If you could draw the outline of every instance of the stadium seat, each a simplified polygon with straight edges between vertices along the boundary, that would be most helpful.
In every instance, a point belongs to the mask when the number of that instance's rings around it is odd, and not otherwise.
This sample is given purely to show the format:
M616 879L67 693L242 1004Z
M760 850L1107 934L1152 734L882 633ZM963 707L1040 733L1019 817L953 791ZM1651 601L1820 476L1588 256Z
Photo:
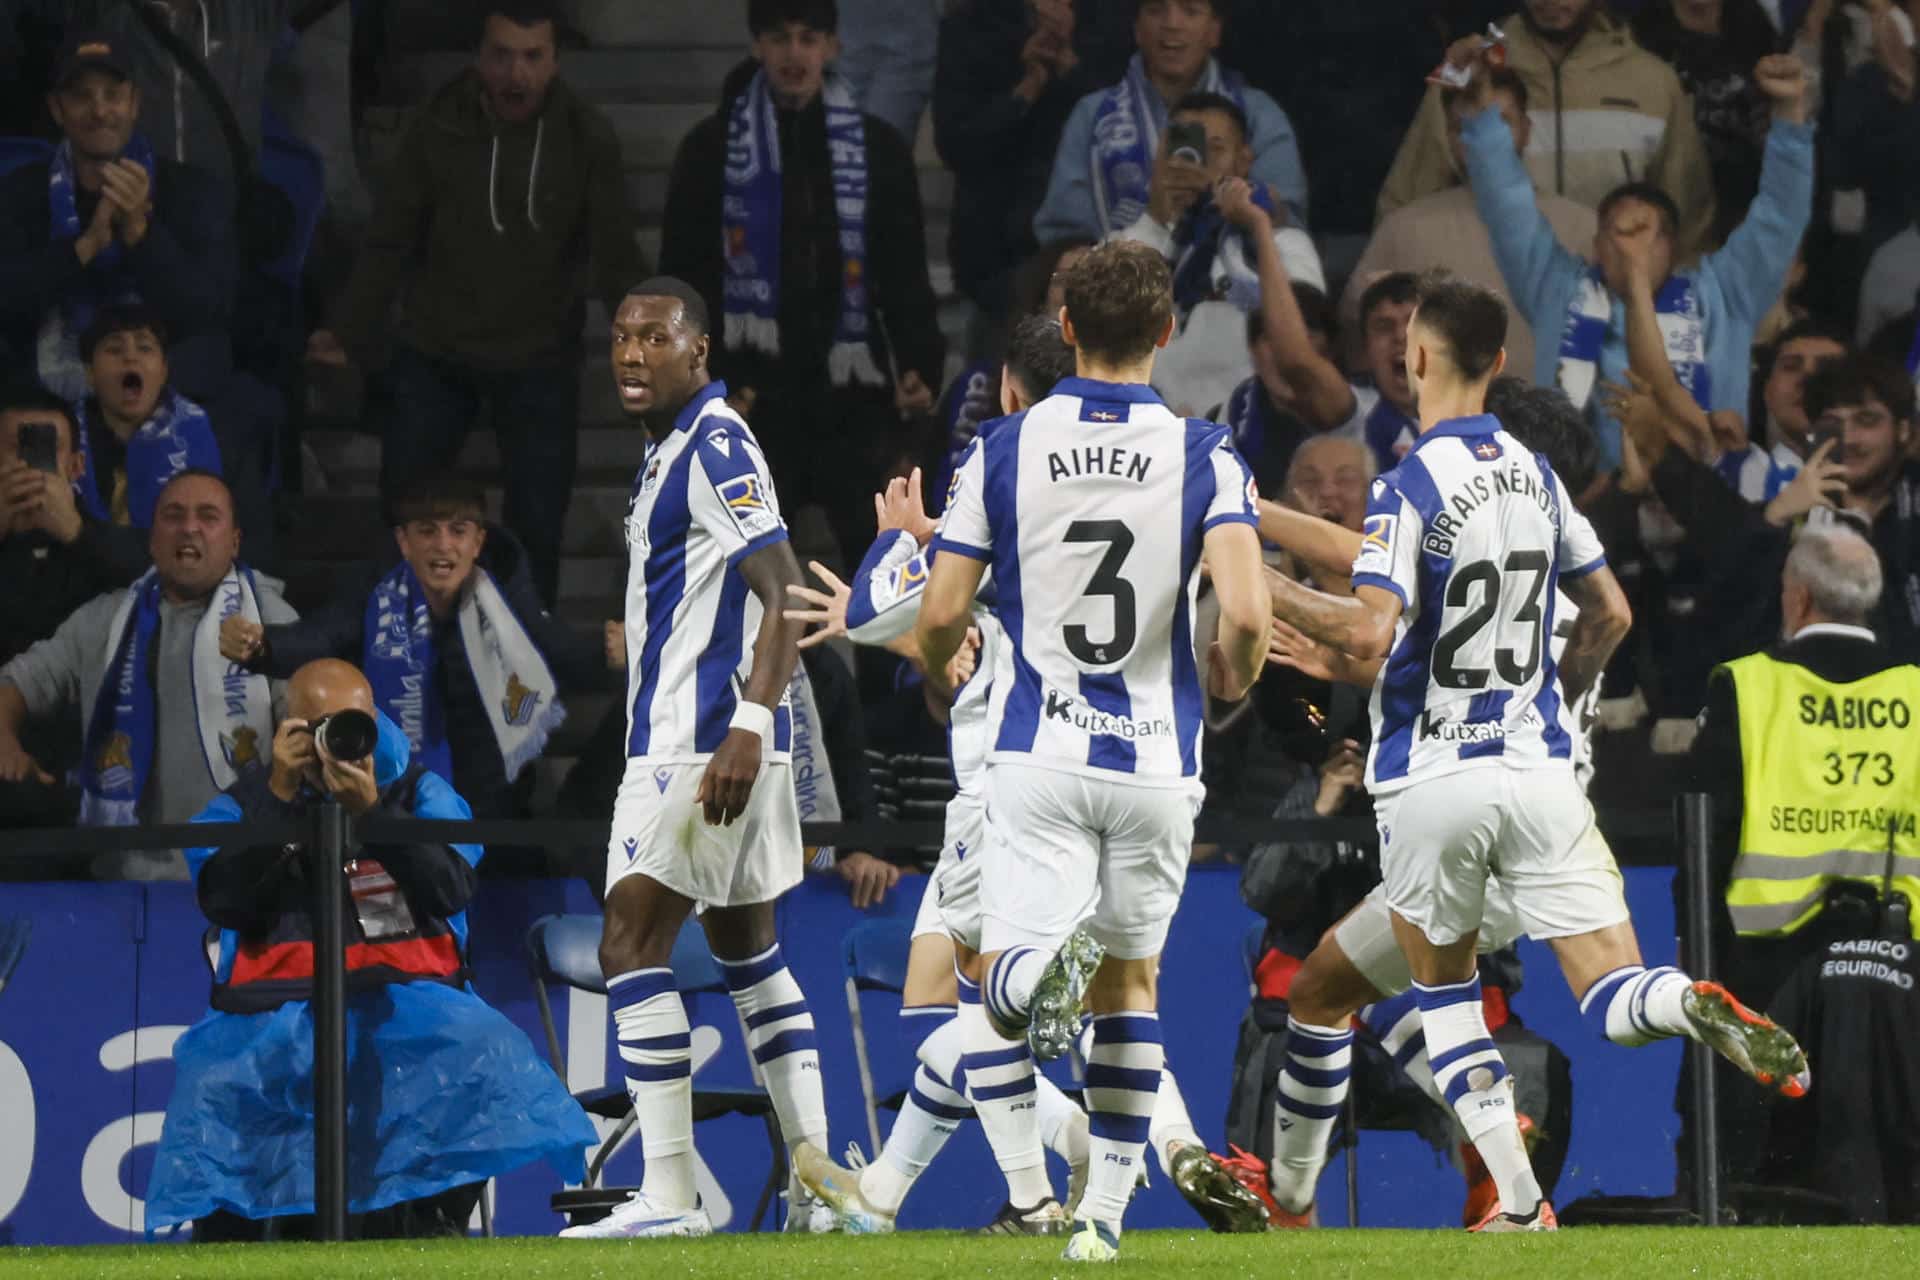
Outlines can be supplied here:
M898 997L904 993L912 928L911 920L888 918L866 921L845 933L842 946L846 995L872 1150L876 1155L882 1146L878 1115L880 1107L899 1109L912 1079L912 1059L901 1069L887 1072L885 1088L876 1088L872 1051L865 1033L861 992L882 992Z
M4 176L25 165L48 160L53 153L53 145L44 140L32 137L9 136L0 138L0 176Z
M527 939L527 960L551 1062L563 1081L568 1073L547 986L558 982L576 990L605 995L598 954L603 919L595 913L544 916L531 925ZM769 1175L749 1222L756 1232L787 1177L785 1146L769 1094L753 1076L750 1062L744 1075L730 1079L723 1061L697 1073L692 1102L695 1123L729 1114L759 1117L765 1126L771 1157ZM575 1223L597 1220L635 1189L599 1186L605 1163L633 1133L637 1120L623 1081L575 1093L576 1100L588 1112L618 1122L589 1162L582 1188L558 1192L550 1198L553 1209ZM717 996L726 1001L728 1015L735 1016L721 971L696 920L689 918L677 939L670 963L690 1020L695 1022L699 998Z

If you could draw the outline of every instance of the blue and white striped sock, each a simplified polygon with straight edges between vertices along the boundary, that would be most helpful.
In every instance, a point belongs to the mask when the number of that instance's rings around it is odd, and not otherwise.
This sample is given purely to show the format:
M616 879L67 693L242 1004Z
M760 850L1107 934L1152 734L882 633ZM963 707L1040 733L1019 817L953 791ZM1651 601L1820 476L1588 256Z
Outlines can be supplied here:
M1639 1047L1664 1038L1692 1035L1692 1025L1685 1015L1684 998L1693 981L1679 969L1667 965L1651 969L1632 964L1612 971L1594 982L1579 1002L1583 1018L1598 1035L1625 1047Z
M628 1093L634 1105L644 1161L642 1193L662 1204L691 1210L697 1202L693 1154L690 1026L670 968L654 968L623 973L607 981L608 998Z
M1504 1211L1526 1215L1543 1196L1531 1167L1518 1126L1510 1075L1486 1026L1478 975L1465 982L1438 986L1414 985L1435 1082L1480 1154L1496 1184Z
M1319 1177L1325 1163L1332 1134L1348 1093L1353 1035L1350 1027L1329 1027L1303 1023L1289 1015L1285 1059L1277 1081L1273 1158L1269 1169L1274 1198L1289 1212L1302 1213L1314 1202Z
M1086 1071L1086 1095L1090 1116L1090 1163L1088 1181L1077 1218L1104 1223L1117 1232L1136 1182L1160 1088L1165 1054L1157 1013L1136 1011L1099 1015L1093 1019L1094 1035Z
M1029 1024L1032 993L1052 958L1046 950L1030 946L1015 946L1000 954L985 976L983 994L987 1012L998 1026L1008 1032L1023 1032Z
M1358 1015L1374 1034L1395 1063L1407 1077L1440 1106L1448 1106L1435 1081L1428 1057L1424 1030L1415 993L1410 989L1400 994L1387 997L1361 1009Z
M813 1018L802 993L786 965L778 942L759 955L743 961L720 961L725 982L745 1025L749 1050L762 1075L789 1147L803 1140L826 1150L828 1130Z
M886 1213L895 1213L912 1186L960 1125L974 1114L970 1102L952 1087L945 1075L924 1063L918 1067L878 1158L861 1173L861 1190L870 1204ZM945 1056L946 1042L958 1040L955 1006L904 1006L901 1011L902 1026L909 1038L920 1037L919 1053Z
M1025 1041L1009 1041L994 1030L981 1003L969 1002L964 987L958 1015L964 1049L961 1067L965 1089L986 1134L997 1162L1008 1182L1010 1204L1028 1210L1053 1195L1047 1176L1036 1108L1035 1062Z

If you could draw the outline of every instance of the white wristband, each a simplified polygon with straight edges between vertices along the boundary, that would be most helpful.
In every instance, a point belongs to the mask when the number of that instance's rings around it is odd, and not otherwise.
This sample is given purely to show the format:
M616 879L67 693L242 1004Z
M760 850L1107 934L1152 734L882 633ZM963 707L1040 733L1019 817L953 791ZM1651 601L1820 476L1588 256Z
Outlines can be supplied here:
M758 736L764 744L772 740L775 719L773 711L758 703L741 698L738 702L730 723L731 728L744 730Z

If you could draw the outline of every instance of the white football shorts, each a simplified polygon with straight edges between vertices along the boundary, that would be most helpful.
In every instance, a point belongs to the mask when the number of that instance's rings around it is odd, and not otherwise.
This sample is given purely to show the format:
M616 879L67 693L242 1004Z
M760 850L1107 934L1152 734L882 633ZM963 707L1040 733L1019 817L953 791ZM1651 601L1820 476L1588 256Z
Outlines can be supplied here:
M995 953L1019 944L1055 949L1078 927L1084 927L1111 954L1122 959L1144 959L1160 954L1182 892L1191 853L1193 826L1202 795L1199 785L1156 786L1104 779L1031 765L992 763L986 777L986 816L990 834L980 875L981 952Z
M978 950L981 939L980 881L988 833L984 808L978 796L961 793L946 806L943 848L921 899L912 932L913 939L926 934L946 934L970 949Z
M1379 884L1333 928L1335 941L1357 970L1383 996L1399 995L1411 988L1412 978L1408 963L1393 934L1390 909L1384 884ZM1486 882L1483 917L1476 950L1483 955L1504 949L1525 935L1525 928L1505 889L1494 879Z
M709 825L695 796L706 767L705 761L675 762L631 758L618 791L612 817L605 886L608 892L627 875L644 874L705 908L743 906L771 902L802 880L804 861L797 804L788 763L762 763L745 812L727 826Z
M1384 887L1388 903L1436 945L1446 946L1483 926L1488 878L1498 880L1527 936L1542 939L1578 935L1628 920L1622 877L1571 768L1518 770L1492 764L1416 783L1376 799Z

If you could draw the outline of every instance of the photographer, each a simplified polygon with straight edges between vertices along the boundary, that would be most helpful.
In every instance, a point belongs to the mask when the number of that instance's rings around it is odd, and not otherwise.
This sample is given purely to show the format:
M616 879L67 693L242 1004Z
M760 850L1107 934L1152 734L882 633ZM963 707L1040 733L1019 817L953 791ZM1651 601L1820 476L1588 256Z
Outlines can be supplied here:
M522 1033L474 994L468 978L466 916L482 847L422 841L352 847L335 891L347 896L347 1052L348 1202L361 1237L461 1234L486 1180L544 1157L569 1182L583 1177L582 1149L596 1140L593 1127ZM299 844L196 848L188 856L202 910L222 929L209 1015L180 1038L174 1050L176 1078L147 1193L147 1227L153 1231L194 1219L199 1241L247 1240L311 1230L306 1222L274 1228L261 1220L306 1214L312 1207L313 898L308 851ZM348 663L327 659L303 666L288 684L288 713L274 734L272 769L248 771L195 819L209 823L297 821L330 797L352 817L468 818L468 806L445 781L413 758L399 728L377 711L366 677Z

